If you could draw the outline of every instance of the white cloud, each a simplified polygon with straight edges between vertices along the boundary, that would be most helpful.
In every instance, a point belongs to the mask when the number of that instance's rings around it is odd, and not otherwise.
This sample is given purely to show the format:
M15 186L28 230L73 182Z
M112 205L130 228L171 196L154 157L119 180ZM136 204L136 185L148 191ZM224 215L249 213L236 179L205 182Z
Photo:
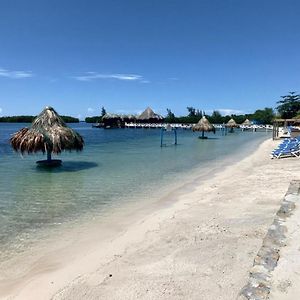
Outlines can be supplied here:
M227 108L218 108L220 109L215 109L215 110L220 112L223 115L230 115L235 114L237 115L244 114L247 112L240 110L233 109Z
M2 113L3 109L0 107L0 116Z
M146 83L147 79L146 81L143 76L136 74L105 74L94 72L87 72L83 75L73 77L77 80L82 81L90 81L100 79L112 79L124 81L138 81Z
M89 107L87 110L89 113L93 113L95 110L93 108Z
M0 77L3 77L13 79L18 79L29 78L34 76L32 72L30 71L14 71L1 68L0 69Z

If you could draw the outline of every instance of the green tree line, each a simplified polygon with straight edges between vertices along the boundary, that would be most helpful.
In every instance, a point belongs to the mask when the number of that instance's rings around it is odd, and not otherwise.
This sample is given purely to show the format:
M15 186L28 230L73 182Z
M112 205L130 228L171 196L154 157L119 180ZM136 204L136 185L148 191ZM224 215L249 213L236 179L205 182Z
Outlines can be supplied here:
M0 117L0 122L17 123L30 123L37 117L35 116L22 115L18 116L8 116ZM69 116L61 116L63 120L67 123L78 123L80 119Z
M94 116L92 117L86 117L85 120L86 123L100 123L101 121L101 116Z
M232 117L239 125L247 119L248 119L257 123L258 124L272 124L273 119L279 117L284 119L299 118L300 120L300 95L295 92L289 92L289 94L280 97L280 100L277 101L276 114L273 108L267 107L263 109L257 109L254 113L248 114L238 114L227 115L223 116L220 112L216 110L211 113L213 114L206 114L203 110L199 109L189 106L187 108L187 114L184 116L175 116L171 109L167 108L167 112L165 118L165 122L172 123L196 123L199 121L203 114L207 117L210 122L216 124L220 124L227 123ZM84 120L88 123L94 123L101 122L102 116L104 116L106 112L105 108L102 107L100 116L88 117Z
M236 122L240 124L247 119L257 122L259 124L271 124L273 119L275 115L272 108L266 108L257 110L252 114L243 114L237 115L235 114L223 116L218 110L214 111L211 115L207 114L201 110L190 106L187 109L187 115L183 116L175 116L171 109L167 108L167 113L165 117L164 121L168 123L182 123L180 124L196 123L200 120L203 114L207 117L210 122L216 124L221 124L226 123L232 118L234 118ZM99 115L101 116L97 116L89 117L85 118L85 122L90 123L96 123L101 122L103 116Z
M204 111L202 114L201 110L195 109L188 106L188 114L185 116L176 117L171 111L170 109L167 109L167 115L165 121L169 123L197 123L201 118L203 113L211 123L217 124L221 124L226 123L232 118L239 124L243 123L247 119L254 121L259 124L271 124L273 119L275 115L273 109L267 107L263 109L256 110L253 114L238 114L240 115L235 114L227 115L223 116L220 112L216 110L211 113L213 114L206 114Z
M86 117L85 120L86 123L100 123L102 121L102 117L106 114L106 111L104 107L102 107L101 110L101 114L100 116Z

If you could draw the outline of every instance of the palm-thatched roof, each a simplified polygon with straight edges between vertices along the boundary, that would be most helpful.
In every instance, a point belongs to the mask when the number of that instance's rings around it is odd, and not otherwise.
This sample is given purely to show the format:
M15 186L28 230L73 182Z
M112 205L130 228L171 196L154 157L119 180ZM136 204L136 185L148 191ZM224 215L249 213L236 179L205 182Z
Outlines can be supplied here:
M252 125L251 121L248 119L246 119L241 125L245 126L249 126Z
M123 117L124 119L135 120L137 118L136 115L132 114L127 114L129 115L124 115Z
M111 113L107 113L101 118L104 119L120 119L122 118L121 115Z
M124 119L129 120L135 120L136 118L136 116L132 114L118 114L110 113L106 113L102 118L102 120L119 119L126 120Z
M205 116L203 116L196 125L193 126L192 130L195 131L214 131L215 129L213 125L211 124L210 123Z
M155 119L159 120L163 119L163 117L157 114L149 107L147 107L143 113L136 118L139 120L146 120Z
M31 153L42 151L43 153L48 152L57 154L62 152L64 150L74 150L81 151L83 148L84 142L82 137L72 129L68 127L62 119L52 107L46 107L34 120L30 128L24 128L14 134L13 135L10 140L12 146L15 151Z
M227 122L226 126L229 127L233 127L231 128L236 127L237 127L237 124L233 118L232 118Z

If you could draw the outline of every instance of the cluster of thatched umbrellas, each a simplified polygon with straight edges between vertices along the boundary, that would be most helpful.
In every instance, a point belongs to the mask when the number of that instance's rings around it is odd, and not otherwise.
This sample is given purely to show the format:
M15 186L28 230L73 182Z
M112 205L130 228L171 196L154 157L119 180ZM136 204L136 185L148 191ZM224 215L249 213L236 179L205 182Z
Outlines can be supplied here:
M214 132L215 134L215 128L208 120L205 116L203 116L196 125L193 126L192 130L195 131L201 131L202 133L202 135L198 138L203 139L207 139L207 138L204 134L204 132ZM232 117L227 123L225 126L228 128L230 128L230 132L233 132L233 128L237 127L238 126L234 119ZM242 125L248 126L252 124L251 123L247 118L244 123Z
M47 160L38 161L37 163L41 165L53 166L61 164L61 160L53 160L51 157L52 154L58 154L65 150L73 150L80 151L83 149L84 143L83 139L80 134L79 134L67 126L63 120L52 107L46 107L34 120L30 128L23 128L11 137L11 144L14 150L23 154L26 152L29 154L39 152L47 153Z
M62 160L53 160L51 157L52 154L58 154L65 150L70 150L82 151L84 144L83 137L75 131L67 126L63 120L52 107L46 107L34 120L30 128L25 127L14 134L11 138L11 144L14 150L23 154L26 152L29 154L39 152L47 153L47 160L38 161L37 163L41 165L52 166L60 165ZM203 116L196 125L193 126L193 131L200 131L203 133L199 138L204 139L208 138L204 134L204 132L215 132L215 127L209 122L205 116ZM148 118L157 117L149 107L142 113ZM226 125L232 132L234 127L237 127L237 123L231 118ZM247 126L251 125L251 123L247 118L242 125Z

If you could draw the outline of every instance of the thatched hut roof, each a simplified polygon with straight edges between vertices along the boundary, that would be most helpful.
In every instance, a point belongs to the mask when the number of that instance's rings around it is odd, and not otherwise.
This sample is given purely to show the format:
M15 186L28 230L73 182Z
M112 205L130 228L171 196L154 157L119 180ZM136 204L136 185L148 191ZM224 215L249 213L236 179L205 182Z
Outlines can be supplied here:
M136 118L137 117L131 114L125 115L127 114L120 114L106 113L102 118L102 119L107 120L113 119L130 120L135 120Z
M195 131L214 131L215 129L213 125L211 124L210 123L205 116L203 116L196 125L193 126L192 130Z
M132 114L127 114L129 115L124 115L123 118L125 119L132 120L136 120L137 116L136 118L136 115Z
M227 122L226 126L229 127L237 127L237 124L233 118L232 118Z
M149 107L147 107L143 113L136 118L139 120L148 120L155 119L159 120L163 119L163 117L157 114Z
M62 152L64 150L74 150L81 151L83 148L84 142L82 137L72 129L68 127L62 119L52 107L46 107L34 120L30 128L24 128L14 134L10 140L12 146L15 151L31 153L42 151L43 153L48 152L57 154Z
M246 119L241 125L245 126L249 126L252 125L251 121L248 119Z
M120 115L111 113L107 113L101 118L104 119L121 119L122 117Z

